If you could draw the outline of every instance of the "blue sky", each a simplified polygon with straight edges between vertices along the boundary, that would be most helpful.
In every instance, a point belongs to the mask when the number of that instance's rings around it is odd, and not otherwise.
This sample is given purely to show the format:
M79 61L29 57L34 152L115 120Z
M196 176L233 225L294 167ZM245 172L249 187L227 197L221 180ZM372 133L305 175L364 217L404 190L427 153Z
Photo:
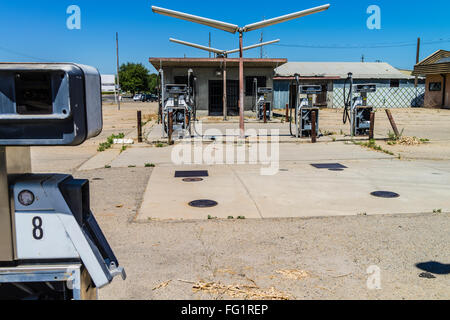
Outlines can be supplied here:
M113 0L106 1L70 0L48 1L15 0L0 2L0 61L46 61L75 62L95 66L103 73L115 73L115 31L120 33L120 62L140 62L153 71L148 61L148 57L208 57L208 53L170 43L167 38L171 37L207 45L209 31L212 35L212 46L222 49L234 49L238 44L238 36L204 26L151 13L151 4L242 25L328 3L332 7L327 11L264 29L264 40L281 39L280 45L273 45L264 49L265 56L273 58L287 58L291 61L360 61L363 54L367 62L379 60L387 62L398 68L412 68L415 62L415 44L417 37L422 37L421 59L439 49L450 49L450 24L447 16L450 11L450 0L434 0L432 6L421 7L425 2L401 0L397 1L376 0L315 0L277 1L261 0L257 1L227 0L223 6L220 1L136 0L123 1ZM81 9L81 30L67 30L66 21L69 16L66 12L68 5L78 5ZM381 9L381 30L368 30L366 23L369 16L366 11L370 5L378 5ZM244 45L250 45L259 41L260 30L245 34ZM246 52L246 57L259 57L259 49ZM389 47L372 48L384 44Z

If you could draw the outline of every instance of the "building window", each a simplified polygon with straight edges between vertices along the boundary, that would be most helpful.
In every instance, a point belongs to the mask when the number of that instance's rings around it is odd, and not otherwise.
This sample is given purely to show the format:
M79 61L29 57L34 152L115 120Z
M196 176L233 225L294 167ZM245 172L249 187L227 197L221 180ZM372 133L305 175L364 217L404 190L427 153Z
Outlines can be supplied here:
M442 84L440 83L442 82L430 82L429 87L429 91L441 91Z
M183 84L187 85L188 83L188 77L186 76L175 76L174 79L175 83L173 84Z
M400 80L391 80L390 83L390 87L393 88L399 88L400 86Z
M245 92L246 96L253 96L255 95L254 88L254 80L256 77L258 87L266 87L267 81L266 77L262 76L248 76L247 78L246 76L245 83L246 83Z

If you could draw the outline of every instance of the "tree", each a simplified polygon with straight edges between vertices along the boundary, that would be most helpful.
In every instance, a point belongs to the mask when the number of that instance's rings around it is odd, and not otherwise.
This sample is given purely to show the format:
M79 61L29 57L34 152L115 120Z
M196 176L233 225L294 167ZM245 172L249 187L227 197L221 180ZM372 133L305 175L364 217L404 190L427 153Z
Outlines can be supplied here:
M149 77L149 92L153 94L155 94L157 93L158 81L158 75L156 74L150 74Z
M133 63L125 63L127 64L122 64L119 70L120 82L121 90L135 94L137 92L143 92L149 90L149 83L150 77L149 72L140 62L139 64Z

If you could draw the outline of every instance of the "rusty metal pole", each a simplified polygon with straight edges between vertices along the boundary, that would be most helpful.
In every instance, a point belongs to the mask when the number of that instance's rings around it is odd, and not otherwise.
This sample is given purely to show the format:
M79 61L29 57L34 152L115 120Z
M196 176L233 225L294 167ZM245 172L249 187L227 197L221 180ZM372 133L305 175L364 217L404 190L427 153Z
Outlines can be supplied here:
M374 138L374 134L375 118L375 112L371 112L370 117L370 123L369 136L369 140L373 140Z
M137 111L137 126L138 142L141 143L143 142L142 131L142 113L141 111Z
M223 67L223 111L224 121L227 121L227 75L226 62L226 58L224 58Z
M386 113L393 129L396 136L398 139L400 136L400 134L398 130L397 126L390 110L388 109L386 109Z
M239 70L239 74L240 98L239 102L240 120L240 132L241 138L245 138L245 134L244 113L244 71L243 50L243 30L240 30L239 37L240 49Z
M418 64L420 60L420 48L421 38L419 37L417 41L417 45L416 60L416 64ZM416 74L415 79L415 86L417 89L418 85L418 77Z
M267 123L267 107L265 102L263 107L264 119L264 123Z
M311 139L312 143L316 143L317 141L317 133L316 124L317 118L316 111L312 111L312 117L311 115L312 120L311 127Z
M116 32L116 50L117 68L117 78L118 96L118 109L120 112L121 106L120 101L121 95L120 78L119 74L120 70L119 57L119 45L118 32Z
M168 120L168 141L169 145L172 145L173 143L172 139L173 129L173 113L171 110L168 114L169 119Z
M286 104L286 122L289 122L290 121L289 114L289 104Z

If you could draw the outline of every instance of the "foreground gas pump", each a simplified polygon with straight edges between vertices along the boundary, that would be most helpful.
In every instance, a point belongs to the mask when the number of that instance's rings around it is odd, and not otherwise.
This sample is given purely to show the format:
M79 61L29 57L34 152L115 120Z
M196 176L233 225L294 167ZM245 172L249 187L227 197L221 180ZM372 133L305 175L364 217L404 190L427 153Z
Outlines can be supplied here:
M313 112L315 112L315 120L316 135L319 136L319 114L320 108L314 106L313 101L313 96L322 93L322 85L300 85L299 88L299 94L307 95L307 98L299 98L299 103L297 103L295 119L296 125L296 137L309 137L312 135L313 121Z
M315 95L322 93L322 85L300 85L299 79L299 75L297 73L295 76L298 90L297 91L297 95L295 107L295 114L294 118L295 122L295 132L293 132L292 127L292 121L293 119L292 114L293 108L291 108L290 127L291 135L297 137L297 138L310 137L312 136L313 125L314 121L315 121L315 126L316 136L319 136L319 116L320 108L315 106L313 100ZM303 98L299 95L306 95L306 98ZM315 120L313 119L313 111L315 114Z
M164 107L162 113L163 121L163 137L167 137L171 138L172 134L178 134L179 137L184 137L187 133L190 137L192 134L192 121L193 113L196 117L195 94L195 77L192 84L191 81L191 76L193 71L189 69L188 76L188 84L162 84L164 94L162 99ZM160 73L164 74L161 70Z
M349 73L344 86L344 98L345 106L343 119L343 123L346 124L348 120L350 120L351 132L351 136L364 136L369 134L370 126L370 118L373 111L373 107L367 105L368 93L376 92L377 89L375 84L359 84L355 85L353 82L353 74ZM346 87L349 83L349 94L346 96ZM353 98L353 92L361 94L357 97Z
M12 64L0 63L0 299L85 299L97 297L97 290L111 283L114 277L121 275L124 280L127 276L114 254L90 209L89 181L74 179L71 175L57 174L31 174L30 146L76 146L99 134L102 129L101 77L95 68L74 64Z
M266 87L257 87L257 81L255 81L256 89L255 87L256 99L255 103L256 107L257 119L261 121L264 120L270 121L272 117L273 93L273 89ZM264 112L266 113L264 117Z

